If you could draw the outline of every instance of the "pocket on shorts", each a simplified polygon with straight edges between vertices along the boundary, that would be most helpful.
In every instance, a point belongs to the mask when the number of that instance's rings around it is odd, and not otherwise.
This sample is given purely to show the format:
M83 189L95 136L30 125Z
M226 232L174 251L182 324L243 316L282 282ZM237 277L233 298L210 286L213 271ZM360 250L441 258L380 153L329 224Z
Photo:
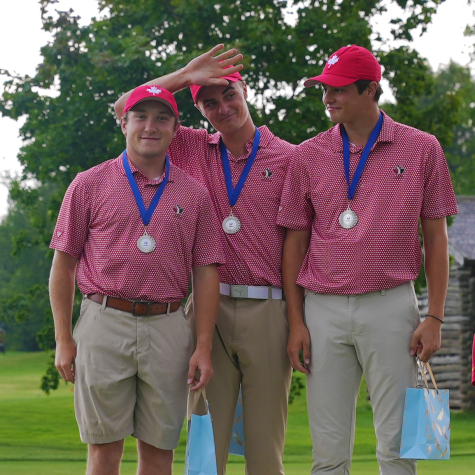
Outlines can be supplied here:
M415 291L413 283L412 282L408 285L409 297L409 302L412 319L415 326L419 325L420 321L420 315L417 297Z
M80 324L83 318L83 316L87 310L91 301L87 297L85 298L84 298L81 304L79 316L75 324L73 331L73 339L74 339Z

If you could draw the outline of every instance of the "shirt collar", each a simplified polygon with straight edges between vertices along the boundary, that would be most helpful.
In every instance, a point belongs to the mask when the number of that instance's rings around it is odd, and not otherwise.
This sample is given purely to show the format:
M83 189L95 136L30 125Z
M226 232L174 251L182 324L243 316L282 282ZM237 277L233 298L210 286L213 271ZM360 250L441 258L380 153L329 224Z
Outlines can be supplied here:
M389 117L384 111L380 109L383 115L383 123L381 131L376 141L374 146L379 143L390 142L394 142L394 120ZM341 134L341 124L337 124L332 128L329 131L331 139L331 147L334 152L343 152L343 142ZM358 149L365 147L357 147Z
M137 173L138 174L144 177L148 182L147 184L160 184L163 180L165 176L166 170L158 179L150 180L142 174L134 164L130 160L128 156L127 158L132 173L135 177ZM173 182L176 172L176 167L170 159L170 165L169 182ZM121 173L126 176L126 173L122 161L122 154L117 157L116 162L118 166Z

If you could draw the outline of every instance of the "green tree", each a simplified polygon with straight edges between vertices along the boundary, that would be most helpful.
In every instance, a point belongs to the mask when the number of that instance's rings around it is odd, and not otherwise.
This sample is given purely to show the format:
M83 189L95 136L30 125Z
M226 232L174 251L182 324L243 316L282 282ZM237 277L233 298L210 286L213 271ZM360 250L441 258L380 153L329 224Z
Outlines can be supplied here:
M306 1L298 3L293 23L286 19L283 9L292 3L284 0L224 0L217 2L196 0L99 0L100 8L108 12L106 19L95 19L87 26L80 26L73 12L60 12L53 18L46 11L56 0L42 0L44 29L52 33L55 39L41 50L43 59L34 77L12 77L6 85L0 113L15 119L25 115L27 119L20 132L24 142L19 158L24 167L23 177L12 184L11 198L29 211L29 226L22 231L19 244L36 244L46 252L62 198L67 186L78 172L119 154L125 145L112 113L113 104L120 94L150 79L183 67L190 59L221 42L245 53L243 77L255 93L252 109L257 125L268 124L274 133L294 143L298 143L328 128L329 124L316 89L304 89L302 80L320 72L329 54L344 45L354 43L370 48L371 18L386 8L381 0L338 0ZM428 67L425 61L406 47L395 50L375 52L386 69L399 105L398 117L410 123L422 117L411 104L412 97L427 91L424 81L428 76ZM409 14L407 20L394 19L394 37L411 40L411 31L419 25L427 25L441 0L396 0ZM208 126L194 108L187 91L177 95L182 122L191 127ZM45 348L52 342L51 320L42 333ZM44 89L57 91L55 98L41 94ZM37 181L35 186L26 185L32 177ZM37 206L40 195L43 199L42 206Z
M471 75L469 67L464 67L452 62L446 68L441 70L435 75L434 92L431 97L424 97L419 100L423 106L450 100L457 101L459 105L457 121L454 125L451 139L445 147L446 156L452 176L455 192L462 195L475 195L475 83ZM445 110L439 110L439 117L443 117Z
M16 203L10 210L9 214L0 225L0 322L7 331L9 349L26 351L39 350L41 341L36 338L38 334L51 319L51 313L48 303L46 283L50 265L50 260L38 239L38 233L30 224L30 209L25 209L20 203ZM41 194L37 203L42 215L47 204L47 200L41 200ZM48 187L42 187L41 191L44 195ZM46 348L51 346L49 337Z

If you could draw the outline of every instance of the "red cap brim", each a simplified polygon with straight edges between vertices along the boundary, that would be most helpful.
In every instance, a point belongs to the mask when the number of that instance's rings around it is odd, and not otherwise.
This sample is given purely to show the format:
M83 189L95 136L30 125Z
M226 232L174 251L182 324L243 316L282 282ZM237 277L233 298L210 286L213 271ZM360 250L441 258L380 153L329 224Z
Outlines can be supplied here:
M323 74L309 79L304 82L304 87L310 87L314 86L318 84L325 84L334 87L343 87L353 83L358 80L354 78L344 77L339 75L327 74Z
M203 87L207 87L209 86L204 86L196 85L192 84L194 85L190 85L190 89L194 103L196 104L199 93L202 88ZM230 75L221 77L221 79L225 79L231 82L235 83L240 80L242 80L242 79L241 75L237 72Z

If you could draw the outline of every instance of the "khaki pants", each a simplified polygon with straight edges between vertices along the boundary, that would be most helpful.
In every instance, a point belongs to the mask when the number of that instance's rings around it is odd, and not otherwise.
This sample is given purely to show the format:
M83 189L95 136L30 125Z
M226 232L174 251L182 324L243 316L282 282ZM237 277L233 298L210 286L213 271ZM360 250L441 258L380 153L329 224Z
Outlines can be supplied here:
M349 475L350 471L355 426L356 404L362 374L364 374L368 388L374 415L374 424L377 441L376 452L381 475L412 475L416 473L416 461L399 459L399 450L406 388L415 386L416 370L415 359L409 355L412 335L419 322L419 314L412 282L387 290L350 296L307 293L305 301L306 322L311 336L311 357L310 374L307 378L307 389L308 407L313 446L313 474Z
M291 369L286 350L288 338L288 321L285 301L277 300L237 299L221 295L219 313L213 342L212 357L214 376L206 387L214 431L218 471L219 475L225 474L234 416L240 385L242 386L246 471L247 475L283 475L283 454L287 414L288 396L291 378ZM191 297L185 311L189 320L194 320Z

